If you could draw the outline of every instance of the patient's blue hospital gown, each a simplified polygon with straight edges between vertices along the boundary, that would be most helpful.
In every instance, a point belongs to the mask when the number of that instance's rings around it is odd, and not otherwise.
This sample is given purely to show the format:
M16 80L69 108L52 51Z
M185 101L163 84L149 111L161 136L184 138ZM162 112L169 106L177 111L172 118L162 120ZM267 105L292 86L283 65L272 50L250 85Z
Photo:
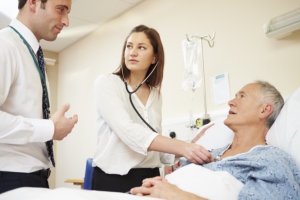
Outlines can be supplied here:
M221 160L203 165L203 167L216 171L227 171L244 184L242 189L239 194L239 199L270 199L275 200L296 199L300 199L300 172L292 158L286 153L277 147L271 146L256 146L248 152L225 158ZM212 150L212 154L215 158L221 155L228 149L230 145L223 148Z

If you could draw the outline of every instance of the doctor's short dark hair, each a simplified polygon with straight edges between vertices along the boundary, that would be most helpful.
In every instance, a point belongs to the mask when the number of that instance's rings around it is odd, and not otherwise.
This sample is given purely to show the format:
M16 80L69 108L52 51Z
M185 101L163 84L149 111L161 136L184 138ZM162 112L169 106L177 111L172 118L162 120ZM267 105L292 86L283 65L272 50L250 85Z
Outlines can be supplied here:
M149 86L154 87L158 87L160 88L163 78L164 64L164 51L160 36L158 32L154 29L148 27L144 25L141 25L134 27L126 38L123 48L122 52L122 56L120 65L116 72L114 74L118 75L123 80L122 69L124 74L124 78L126 78L130 75L130 71L128 69L125 64L125 60L124 56L128 38L129 38L132 33L141 32L143 32L147 37L150 41L151 44L153 48L154 54L156 58L157 66L153 73L152 74L146 82ZM148 75L153 69L156 64L155 62L155 64L151 64L146 75L146 78Z
M18 8L19 10L23 8L27 1L28 0L18 0ZM46 0L41 0L42 5L46 3L48 1Z

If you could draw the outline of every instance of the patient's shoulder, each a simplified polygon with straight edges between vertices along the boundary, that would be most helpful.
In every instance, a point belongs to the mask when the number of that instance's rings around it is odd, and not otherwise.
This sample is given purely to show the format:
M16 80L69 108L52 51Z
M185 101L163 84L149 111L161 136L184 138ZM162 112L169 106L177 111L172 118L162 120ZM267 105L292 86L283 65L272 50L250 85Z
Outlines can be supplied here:
M259 148L256 149L260 150L261 147L262 151L261 152L266 154L273 155L276 157L276 156L279 157L284 157L290 159L291 157L290 155L283 150L277 147L270 145L265 145L267 146L262 146Z
M275 166L279 167L280 165L285 166L289 166L290 168L297 169L297 166L295 161L290 154L279 148L271 145L267 145L265 146L259 146L254 149L253 150L252 155L254 155L258 158L262 158L262 159L267 162L264 163L272 163L273 166Z
M281 157L290 159L291 157L291 156L281 149L277 147L270 145L264 145L266 146L259 145L261 146L256 146L252 148L249 152L252 155L262 157L268 158L272 159Z

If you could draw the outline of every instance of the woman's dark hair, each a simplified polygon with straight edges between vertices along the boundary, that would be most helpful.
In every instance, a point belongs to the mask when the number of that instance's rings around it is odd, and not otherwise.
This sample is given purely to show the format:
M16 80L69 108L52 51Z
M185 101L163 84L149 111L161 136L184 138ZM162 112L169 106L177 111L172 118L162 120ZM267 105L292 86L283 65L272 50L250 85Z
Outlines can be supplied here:
M18 0L18 8L19 10L23 8L27 1L28 0ZM41 0L42 5L48 1L46 0Z
M164 61L164 51L162 43L159 35L157 31L144 25L140 25L133 28L130 33L126 38L123 48L122 53L121 63L120 65L114 74L118 75L122 80L123 78L123 74L121 73L124 73L124 78L126 78L130 75L130 71L127 67L126 68L124 55L128 39L132 33L141 32L145 33L145 34L150 41L151 44L153 48L154 54L158 63L156 68L152 74L146 82L148 86L155 87L159 87L159 90L163 79ZM148 75L152 70L156 64L155 62L155 64L151 64L149 68L145 77L149 76Z

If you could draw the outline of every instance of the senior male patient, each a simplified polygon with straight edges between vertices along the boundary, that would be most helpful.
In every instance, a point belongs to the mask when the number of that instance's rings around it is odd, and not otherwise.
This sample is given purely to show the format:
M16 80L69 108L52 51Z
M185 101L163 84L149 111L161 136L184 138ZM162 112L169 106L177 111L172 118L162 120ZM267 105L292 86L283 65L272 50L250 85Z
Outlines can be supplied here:
M282 96L273 86L266 82L258 81L254 83L248 84L241 89L229 103L230 109L227 118L224 122L234 133L233 143L223 148L217 149L212 151L215 161L202 165L204 167L214 171L227 171L244 184L238 195L238 199L300 199L300 179L299 170L295 163L289 155L276 147L266 144L265 136L278 115L284 103ZM180 200L184 200L203 199L203 198L182 190L176 186L169 183L165 179L158 177L150 179L145 179L142 186L131 189L131 194L146 195L165 199Z

